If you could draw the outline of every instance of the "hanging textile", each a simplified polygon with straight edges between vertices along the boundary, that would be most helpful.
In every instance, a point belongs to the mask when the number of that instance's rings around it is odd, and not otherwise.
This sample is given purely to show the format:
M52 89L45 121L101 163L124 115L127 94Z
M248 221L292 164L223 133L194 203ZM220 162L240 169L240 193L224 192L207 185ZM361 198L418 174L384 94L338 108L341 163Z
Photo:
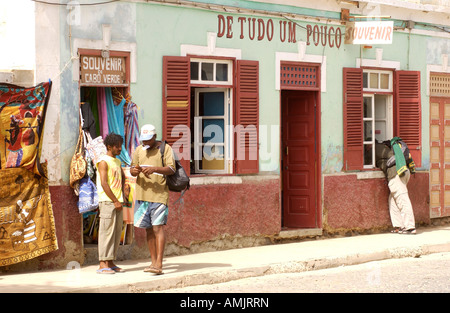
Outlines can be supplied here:
M108 126L109 132L113 132L120 135L124 138L121 154L118 157L122 162L128 165L131 165L131 160L125 146L125 137L124 118L123 109L126 101L123 97L119 105L114 105L111 89L110 86L106 88L100 88L105 90L104 91L106 106Z
M96 132L97 136L101 135L100 129L100 125L99 112L98 105L97 88L90 87L89 90L89 94L88 103L89 101L91 105L91 109L95 122L96 128ZM96 138L97 137L92 137L92 138Z
M0 169L23 167L39 175L43 176L43 172L39 161L41 146L44 120L51 88L51 81L37 85L38 86L27 88L6 84L0 84Z
M58 249L54 220L48 185L46 163L41 164L39 159L41 148L44 120L51 89L51 81L29 88L25 88L13 85L0 84L0 225L0 241L2 245L2 251L0 255L0 267L25 261Z
M22 167L14 168L9 168L0 170L0 180L2 183L0 186L0 241L2 245L0 256L0 266L5 266L25 261L56 250L58 249L53 212L48 185L47 174L47 165L45 162L42 166L43 176L36 175L32 172Z
M123 219L125 223L129 224L133 224L134 218L134 203L135 193L136 177L132 176L130 172L130 167L125 167L123 168L125 176L124 191L123 214Z
M105 88L99 88L98 87L97 92L98 111L99 115L100 133L100 134L103 138L109 133L108 128L108 119L107 106L105 92Z
M138 114L138 108L136 104L130 101L127 106L125 114L125 135L126 149L131 156L138 145L139 146L139 137Z
M95 117L93 113L91 108L91 104L88 102L82 102L80 103L80 107L82 114L83 120L83 130L89 132L89 133L92 138L96 138L97 136L96 123Z

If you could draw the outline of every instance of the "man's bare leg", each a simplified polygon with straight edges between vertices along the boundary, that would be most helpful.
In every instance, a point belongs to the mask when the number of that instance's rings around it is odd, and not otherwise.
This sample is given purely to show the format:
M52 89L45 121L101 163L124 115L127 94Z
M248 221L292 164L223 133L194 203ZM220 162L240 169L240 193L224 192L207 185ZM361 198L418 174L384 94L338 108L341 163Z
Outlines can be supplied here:
M165 244L165 236L164 232L163 225L159 225L157 226L153 226L155 236L156 252L156 259L154 264L155 268L162 270L162 264L164 252Z
M150 254L151 260L151 265L144 270L144 271L158 274L162 274L162 263L164 251L165 243L165 236L162 225L157 226L153 226L152 228L146 229L147 238L147 242Z

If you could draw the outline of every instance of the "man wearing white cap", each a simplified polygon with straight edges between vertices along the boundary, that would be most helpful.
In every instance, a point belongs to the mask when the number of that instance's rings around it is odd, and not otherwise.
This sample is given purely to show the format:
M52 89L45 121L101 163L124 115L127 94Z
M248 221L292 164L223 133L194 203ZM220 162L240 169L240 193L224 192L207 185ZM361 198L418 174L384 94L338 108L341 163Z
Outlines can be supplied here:
M134 226L140 228L146 229L147 241L151 257L151 265L143 271L158 274L162 274L162 261L165 243L165 238L163 226L167 224L169 191L166 181L166 175L172 175L175 171L175 164L174 155L171 147L166 144L164 154L164 163L163 163L159 147L161 142L156 140L156 131L154 126L150 124L145 124L141 129L140 140L143 144L138 146L132 156L132 166L130 170L131 175L136 177Z

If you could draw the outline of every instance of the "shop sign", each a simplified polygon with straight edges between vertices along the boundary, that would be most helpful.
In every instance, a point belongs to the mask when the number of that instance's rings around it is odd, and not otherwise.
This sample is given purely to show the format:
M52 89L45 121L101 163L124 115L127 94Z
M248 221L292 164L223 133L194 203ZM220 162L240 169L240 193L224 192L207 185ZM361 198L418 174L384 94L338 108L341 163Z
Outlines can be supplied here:
M366 21L362 22L347 22L346 27L344 44L392 44L393 30L393 21Z
M298 25L292 21L282 20L275 22L271 19L266 19L241 16L237 18L230 16L218 15L218 25L217 38L225 37L231 39L236 36L240 39L248 39L252 41L262 41L264 40L271 41L278 38L280 42L296 43L296 32ZM307 46L312 43L316 46L320 44L324 46L328 45L331 48L335 47L339 48L341 44L342 33L339 27L311 25L309 23L306 27Z
M80 60L80 66L81 84L88 85L125 85L126 83L125 57L112 57L90 56L81 55Z
M272 41L274 37L279 37L280 41L283 42L296 43L296 26L294 22L280 21L278 24L274 23L272 19L265 20L260 18L244 17L238 17L236 21L233 16L228 16L218 15L218 30L217 35L219 38L224 37L231 39L236 34L242 39L258 40L259 41L265 40ZM232 25L236 23L238 25Z
M334 28L333 26L324 26L312 25L308 24L306 28L307 32L307 45L309 45L313 42L316 47L320 44L323 46L327 46L327 45L331 48L335 47L339 49L341 45L342 39L342 33L339 27Z

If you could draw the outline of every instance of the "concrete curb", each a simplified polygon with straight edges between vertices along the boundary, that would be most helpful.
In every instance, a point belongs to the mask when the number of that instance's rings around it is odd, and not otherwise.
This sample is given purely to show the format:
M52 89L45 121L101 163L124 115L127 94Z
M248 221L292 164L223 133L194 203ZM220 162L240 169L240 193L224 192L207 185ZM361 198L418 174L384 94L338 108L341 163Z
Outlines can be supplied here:
M85 289L81 292L113 292L138 293L160 291L170 291L170 289L188 287L200 285L223 283L245 278L258 277L266 275L288 273L295 273L354 265L370 262L401 258L416 257L435 253L450 252L450 243L444 244L433 244L414 247L401 247L360 254L359 253L340 257L331 257L315 259L283 262L269 265L227 270L192 274L179 277L169 277L170 274L159 280L140 282L124 285L101 287L101 289L95 288L88 290Z

